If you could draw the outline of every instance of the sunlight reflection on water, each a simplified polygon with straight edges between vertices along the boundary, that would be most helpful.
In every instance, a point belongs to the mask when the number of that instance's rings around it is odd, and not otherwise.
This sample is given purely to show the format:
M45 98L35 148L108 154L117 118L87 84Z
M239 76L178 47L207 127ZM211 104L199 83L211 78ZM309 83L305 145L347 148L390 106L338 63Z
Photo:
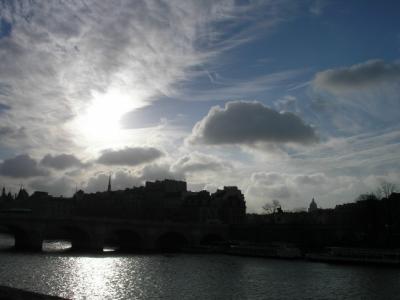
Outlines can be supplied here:
M391 299L400 293L400 269L354 266L331 265L298 261L290 261L239 257L220 255L190 255L186 254L168 255L120 255L112 252L89 256L84 256L66 252L57 253L53 252L35 254L7 252L2 251L0 255L0 284L72 299L267 299ZM53 248L58 244L52 244Z
M83 257L78 260L75 260L71 268L72 273L76 274L74 280L76 283L74 287L78 290L72 292L77 295L84 293L93 297L106 297L110 299L113 298L113 299L117 298L117 294L113 292L112 287L115 288L115 283L122 281L121 275L124 275L121 271L123 267L119 258L104 257ZM84 286L84 291L80 290Z

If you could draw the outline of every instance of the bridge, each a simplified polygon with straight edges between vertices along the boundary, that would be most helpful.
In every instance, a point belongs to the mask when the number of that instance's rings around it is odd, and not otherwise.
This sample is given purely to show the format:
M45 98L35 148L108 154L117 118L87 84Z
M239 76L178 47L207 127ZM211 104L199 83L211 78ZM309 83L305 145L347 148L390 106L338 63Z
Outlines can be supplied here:
M15 248L19 250L42 251L43 240L61 240L70 241L73 250L91 252L102 252L104 248L108 246L115 247L123 251L134 251L179 250L185 247L194 247L228 240L229 224L183 223L140 221L136 220L122 219L75 217L63 217L45 218L26 214L21 213L1 213L0 218L0 232L14 236Z

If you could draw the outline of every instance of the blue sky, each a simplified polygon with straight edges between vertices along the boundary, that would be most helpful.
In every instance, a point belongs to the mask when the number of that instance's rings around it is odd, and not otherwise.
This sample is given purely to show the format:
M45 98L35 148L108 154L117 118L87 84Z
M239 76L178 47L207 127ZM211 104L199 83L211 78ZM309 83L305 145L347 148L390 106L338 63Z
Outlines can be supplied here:
M93 0L48 2L4 1L0 5L0 183L14 192L22 182L29 191L46 190L55 195L71 195L77 185L88 192L106 188L108 173L112 172L115 189L141 184L145 181L165 178L186 179L193 190L208 189L212 191L224 185L238 185L245 194L249 211L260 211L264 204L275 199L280 201L284 209L300 209L306 207L313 196L323 208L351 201L360 193L373 192L383 180L400 184L399 158L400 124L400 3L396 1L271 0L257 1L115 1L108 3Z

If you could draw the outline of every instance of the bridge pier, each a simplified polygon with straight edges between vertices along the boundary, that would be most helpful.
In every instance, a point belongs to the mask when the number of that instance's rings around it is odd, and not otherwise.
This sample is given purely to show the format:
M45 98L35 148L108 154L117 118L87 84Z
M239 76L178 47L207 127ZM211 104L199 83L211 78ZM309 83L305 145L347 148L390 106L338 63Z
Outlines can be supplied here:
M102 240L99 240L96 239L92 240L86 240L72 241L72 250L78 252L84 252L99 253L103 252L103 249L104 245Z
M33 251L38 252L42 251L42 244L43 240L42 239L38 234L32 233L28 233L23 235L18 235L18 233L15 237L15 246L14 246L16 250L25 251Z

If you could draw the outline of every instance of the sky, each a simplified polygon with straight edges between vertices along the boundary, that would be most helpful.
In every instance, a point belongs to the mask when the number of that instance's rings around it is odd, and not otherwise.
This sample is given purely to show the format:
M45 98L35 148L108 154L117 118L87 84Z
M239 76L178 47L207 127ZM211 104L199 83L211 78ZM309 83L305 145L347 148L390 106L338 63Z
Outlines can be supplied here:
M29 191L46 191L55 196L71 196L77 188L88 192L105 191L111 173L113 189L123 189L141 185L148 180L174 179L187 181L189 189L195 191L206 189L212 192L224 186L237 185L245 195L248 212L262 212L262 206L277 199L285 210L306 209L314 196L319 206L325 208L352 201L360 194L374 192L383 180L400 184L400 2L395 0L376 1L312 0L163 1L159 0L117 1L74 0L68 1L0 1L0 183L14 194L22 184Z

